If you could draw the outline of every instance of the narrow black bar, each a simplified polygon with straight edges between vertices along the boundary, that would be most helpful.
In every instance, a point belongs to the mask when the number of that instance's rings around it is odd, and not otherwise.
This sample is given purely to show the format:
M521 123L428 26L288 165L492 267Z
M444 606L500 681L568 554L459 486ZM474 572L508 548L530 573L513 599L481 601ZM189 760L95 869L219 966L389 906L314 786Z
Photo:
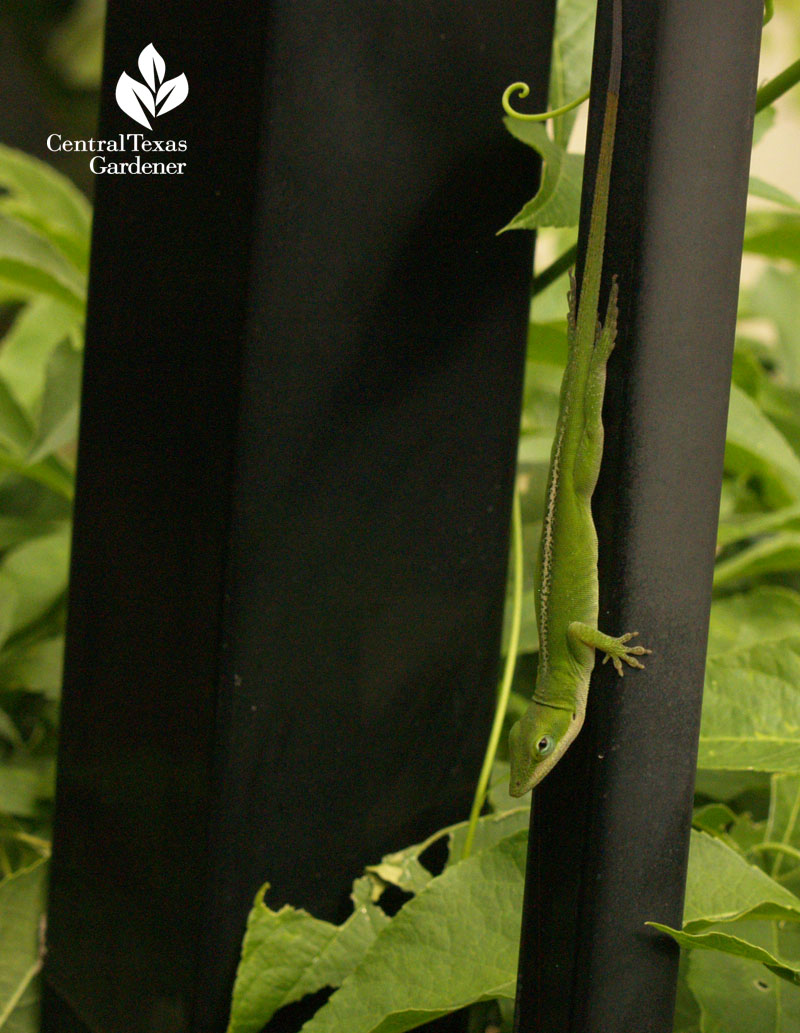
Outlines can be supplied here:
M522 1033L667 1033L672 1029L678 949L643 925L650 919L679 925L682 910L732 354L762 10L758 0L646 0L625 3L622 87L604 276L620 275L621 332L611 363L605 408L606 448L594 507L600 540L601 626L614 634L637 629L653 652L644 671L620 681L609 667L600 667L593 679L587 727L559 767L536 793L529 857L516 1030ZM602 0L599 12L586 183L593 183L607 69L611 0ZM589 220L583 207L582 247Z
M527 317L531 241L527 235L494 235L535 189L534 163L502 127L499 97L507 83L532 70L537 103L545 102L554 2L440 0L426 7L395 0L203 3L117 0L109 8L101 136L137 129L114 103L114 85L123 70L136 77L140 49L154 41L171 74L188 74L187 102L158 122L158 133L189 140L184 177L118 176L98 180L46 977L51 987L43 1033L73 1033L63 1000L91 1033L222 1033L247 910L257 889L269 879L271 906L288 902L341 921L352 880L367 862L466 815L490 720L497 668Z

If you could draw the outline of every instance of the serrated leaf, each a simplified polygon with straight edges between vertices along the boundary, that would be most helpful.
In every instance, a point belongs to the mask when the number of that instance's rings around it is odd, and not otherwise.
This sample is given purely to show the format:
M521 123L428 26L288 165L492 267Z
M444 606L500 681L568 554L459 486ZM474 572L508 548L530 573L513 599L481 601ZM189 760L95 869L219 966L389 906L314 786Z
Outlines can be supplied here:
M500 232L517 229L529 230L545 226L563 227L577 225L580 212L580 200L583 169L583 156L569 153L552 141L542 123L532 123L506 117L504 123L509 132L517 139L531 147L539 153L543 161L542 180L538 192Z
M446 870L409 901L377 937L360 964L302 1030L309 1033L400 1033L475 1002L513 996L516 978L519 931L516 922L510 924L507 916L519 914L522 903L523 879L528 834L520 832Z
M275 912L264 904L265 887L258 895L249 918L233 992L232 1009L228 1033L257 1033L278 1009L326 986L338 986L356 965L378 933L389 921L385 913L370 900L371 882L365 877L355 881L353 891L354 913L340 926L314 918L305 911L286 906Z
M41 859L0 881L0 1029L9 1030L9 1020L37 975L41 966L39 923L45 909L45 898L47 871L47 860Z
M800 682L800 639L796 636L710 657L707 664L698 763L698 767L726 770L757 770L774 772L800 769L800 693L796 690Z

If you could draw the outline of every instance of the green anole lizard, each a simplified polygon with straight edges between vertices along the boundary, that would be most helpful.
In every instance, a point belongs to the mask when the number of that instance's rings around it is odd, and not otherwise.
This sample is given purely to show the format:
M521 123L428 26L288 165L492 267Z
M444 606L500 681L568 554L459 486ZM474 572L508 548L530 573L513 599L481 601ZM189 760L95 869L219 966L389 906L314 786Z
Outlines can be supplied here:
M575 278L571 276L568 323L568 360L562 384L556 432L552 450L542 535L536 571L536 596L540 649L535 689L530 707L510 731L510 794L518 798L530 790L555 766L579 732L584 721L590 677L594 668L596 648L603 651L621 676L623 661L632 667L643 667L637 657L651 650L627 644L636 631L615 638L599 631L598 542L591 511L591 499L598 478L603 448L602 406L606 376L606 365L616 339L617 307L617 277L612 278L605 321L601 326L598 315L611 167L618 105L622 50L621 0L614 0L611 56L605 113L592 203L588 241L577 309Z

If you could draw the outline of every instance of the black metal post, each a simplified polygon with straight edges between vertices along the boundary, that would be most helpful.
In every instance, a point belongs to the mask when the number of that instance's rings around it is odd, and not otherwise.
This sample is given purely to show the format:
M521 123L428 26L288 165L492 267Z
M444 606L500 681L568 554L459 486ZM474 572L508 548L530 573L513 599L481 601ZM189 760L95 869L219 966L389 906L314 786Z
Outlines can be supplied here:
M762 9L758 0L644 0L624 3L623 78L605 269L619 274L621 310L619 345L611 361L605 409L606 449L595 504L601 556L601 623L611 633L637 629L653 652L644 671L621 681L603 666L593 679L587 728L562 763L535 793L516 1026L519 1033L668 1033L672 1028L678 949L643 925L649 918L679 925L682 909L732 353ZM593 181L607 69L611 0L602 0L599 11L586 181Z
M523 234L497 239L494 233L536 188L530 158L502 129L498 97L522 69L536 69L538 104L545 101L554 3L441 0L428 6L390 0L291 3L113 0L109 10L100 134L104 137L139 129L114 104L114 86L123 69L136 76L138 52L151 40L167 62L168 74L187 73L187 102L158 122L155 137L187 139L185 175L98 178L46 976L44 1033L219 1033L224 1027L246 912L259 885L271 881L270 905L288 902L338 922L346 912L349 884L367 862L466 814L488 729L496 675L527 315L531 240ZM280 1028L298 1028L304 1016L297 1010Z

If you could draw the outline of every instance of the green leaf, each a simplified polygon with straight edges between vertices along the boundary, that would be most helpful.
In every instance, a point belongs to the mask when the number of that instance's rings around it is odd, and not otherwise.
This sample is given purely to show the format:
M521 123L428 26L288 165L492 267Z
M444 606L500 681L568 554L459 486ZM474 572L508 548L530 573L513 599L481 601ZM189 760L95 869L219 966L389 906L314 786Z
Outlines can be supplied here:
M64 304L82 318L85 306L86 278L49 242L29 227L0 215L0 276L7 286L16 290L18 297L27 298L33 295L46 295Z
M800 593L780 586L760 586L748 592L730 596L712 602L708 651L709 657L734 650L757 645L795 635L800 627Z
M529 230L545 226L564 227L578 225L583 166L583 156L569 153L551 140L543 123L525 122L506 116L504 123L509 132L517 139L531 147L539 153L543 161L542 181L538 192L502 230L523 229Z
M792 532L786 531L766 538L743 549L728 559L722 560L717 563L714 570L714 586L718 589L770 574L800 570L800 532Z
M742 390L732 385L727 430L725 459L726 469L740 475L756 476L768 482L779 500L777 504L800 501L800 459L785 439L758 407Z
M28 417L15 399L7 386L0 379L0 444L11 453L21 454L25 452L31 439L33 427Z
M776 203L800 212L800 202L780 188L766 182L752 175L749 180L749 193L753 196Z
M737 852L717 838L694 830L691 834L689 863L683 921L683 932L697 933L719 923L733 922L748 916L764 919L788 919L800 922L800 898L769 877L761 868L750 864Z
M0 812L21 817L38 817L41 802L53 799L55 766L53 757L31 757L19 751L19 755L0 762Z
M748 941L727 933L716 931L693 934L680 931L659 923L649 922L648 925L671 936L683 949L700 949L717 951L760 963L776 975L800 987L800 964L792 966L782 963L765 949Z
M782 773L772 775L771 780L770 807L764 835L764 840L768 843L780 844L794 850L800 850L800 773ZM776 850L770 853L760 853L772 878L777 878L788 870L797 868L800 863L800 859L780 850Z
M364 876L355 882L353 892L354 912L341 927L314 918L305 911L286 906L275 912L264 904L265 887L259 893L249 917L233 993L232 1010L228 1033L257 1033L278 1009L326 986L338 986L356 965L377 934L389 921L382 910L371 901L371 881Z
M771 259L784 259L800 265L800 215L793 212L759 211L752 211L747 214L744 242L744 252L758 254Z
M527 833L520 832L446 870L406 904L378 936L360 964L302 1030L307 1033L400 1033L476 1002L514 995L519 941L518 923L508 921L508 915L518 915L521 909Z
M37 435L28 456L28 463L35 464L77 438L82 362L81 353L75 350L69 342L65 341L56 348L48 363L41 415Z
M57 248L83 273L87 272L91 213L89 202L70 180L45 163L18 150L0 144L0 187L9 192L4 196L0 196L0 211L30 226L37 234L45 237Z
M0 642L28 626L48 612L64 594L67 582L70 541L70 531L68 526L64 526L54 533L28 542L9 552L0 564L0 614L3 610L2 602L9 597L12 601L11 617L5 627L0 627Z
M22 1002L41 966L41 955L39 927L41 918L44 913L47 870L47 860L41 859L0 881L0 1030L11 1030L15 1024L9 1019Z
M691 951L688 964L690 988L701 1007L703 1033L794 1033L800 1026L800 991L766 968L747 958L705 950ZM739 937L762 949L783 967L795 968L800 957L800 929L792 923L742 922L734 927Z
M800 682L800 638L794 637L709 657L706 671L698 766L712 769L778 771L800 770L800 694L796 689Z
M589 87L593 46L596 5L595 0L560 0L557 6L554 33L548 106L551 110L565 105L581 95ZM554 120L553 125L555 142L565 149L578 112L574 110Z
M5 690L41 693L48 699L55 701L59 698L63 675L64 636L56 636L31 643L13 650L7 650L0 654L0 685Z
M20 311L3 341L0 353L0 376L20 404L32 415L43 393L48 361L54 349L62 340L69 339L76 345L81 342L80 325L73 310L47 296L34 299Z
M753 146L756 146L761 140L767 131L774 125L776 114L774 105L769 105L756 114L754 123Z
M800 530L800 503L773 511L739 514L735 514L720 520L717 542L719 549L745 539L757 537L771 532L792 529Z

